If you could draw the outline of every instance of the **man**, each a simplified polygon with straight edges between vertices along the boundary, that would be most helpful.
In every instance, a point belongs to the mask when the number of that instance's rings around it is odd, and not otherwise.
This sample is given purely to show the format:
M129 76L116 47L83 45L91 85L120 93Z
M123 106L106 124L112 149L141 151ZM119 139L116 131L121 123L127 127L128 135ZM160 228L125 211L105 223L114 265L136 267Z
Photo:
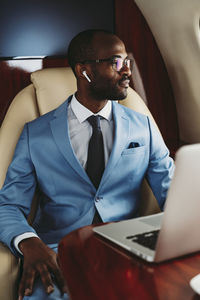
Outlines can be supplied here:
M110 221L126 219L137 216L140 196L140 188L145 175L162 209L173 172L173 162L160 135L147 116L142 115L120 105L112 100L126 98L131 72L131 62L127 55L123 42L116 36L108 32L96 30L89 30L79 34L71 41L68 51L68 61L74 72L77 80L77 92L59 107L55 110L25 125L15 151L12 163L9 167L4 186L0 193L0 224L1 228L0 239L10 247L11 251L17 255L21 252L23 256L23 273L19 288L19 299L67 299L66 288L56 260L56 251L59 240L70 231L97 221ZM30 211L31 202L37 185L41 193L40 208L32 227L28 225L26 218ZM94 119L98 121L97 129L93 123ZM94 115L99 117L89 118Z

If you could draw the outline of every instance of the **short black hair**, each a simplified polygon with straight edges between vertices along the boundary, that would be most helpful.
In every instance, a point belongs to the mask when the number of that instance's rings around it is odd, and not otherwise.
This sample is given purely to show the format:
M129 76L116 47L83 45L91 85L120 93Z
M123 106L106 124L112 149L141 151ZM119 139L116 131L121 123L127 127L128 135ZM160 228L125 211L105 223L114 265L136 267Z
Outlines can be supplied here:
M83 62L87 60L94 59L95 57L94 48L93 50L92 43L95 35L99 33L102 33L110 35L114 35L112 32L100 29L89 29L91 30L86 30L81 32L74 37L71 41L68 48L67 56L68 62L73 71L75 75L75 64Z

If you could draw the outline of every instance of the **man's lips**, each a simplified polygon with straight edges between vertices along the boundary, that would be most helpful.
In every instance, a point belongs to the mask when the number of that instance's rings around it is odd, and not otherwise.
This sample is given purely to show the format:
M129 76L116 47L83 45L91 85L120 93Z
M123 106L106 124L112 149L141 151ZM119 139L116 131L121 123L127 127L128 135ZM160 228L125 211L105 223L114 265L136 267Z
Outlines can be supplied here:
M129 86L129 84L130 80L128 79L126 79L121 81L120 80L119 84L121 87L128 88Z

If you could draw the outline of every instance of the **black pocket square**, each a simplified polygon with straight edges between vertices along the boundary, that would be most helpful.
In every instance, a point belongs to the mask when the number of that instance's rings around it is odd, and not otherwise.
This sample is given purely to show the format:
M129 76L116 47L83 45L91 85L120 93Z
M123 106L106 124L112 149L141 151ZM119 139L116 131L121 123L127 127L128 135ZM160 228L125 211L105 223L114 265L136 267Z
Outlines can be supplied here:
M128 149L139 147L139 143L135 142L131 142L128 147Z

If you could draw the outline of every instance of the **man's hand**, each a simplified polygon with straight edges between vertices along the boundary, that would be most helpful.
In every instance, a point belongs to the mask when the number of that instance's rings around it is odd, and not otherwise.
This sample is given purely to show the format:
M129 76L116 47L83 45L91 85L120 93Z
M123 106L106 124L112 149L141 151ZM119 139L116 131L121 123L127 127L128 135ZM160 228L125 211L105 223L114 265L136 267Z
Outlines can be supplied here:
M62 294L66 291L66 287L61 272L57 263L56 257L56 253L42 242L39 238L34 237L23 240L19 243L19 248L22 252L24 256L23 274L20 282L18 295L19 295L18 300L22 300L24 296L30 296L33 291L33 287L36 277L40 276L42 282L45 290L47 294L52 293L54 289L53 285L52 276L54 277L55 282L59 288Z

